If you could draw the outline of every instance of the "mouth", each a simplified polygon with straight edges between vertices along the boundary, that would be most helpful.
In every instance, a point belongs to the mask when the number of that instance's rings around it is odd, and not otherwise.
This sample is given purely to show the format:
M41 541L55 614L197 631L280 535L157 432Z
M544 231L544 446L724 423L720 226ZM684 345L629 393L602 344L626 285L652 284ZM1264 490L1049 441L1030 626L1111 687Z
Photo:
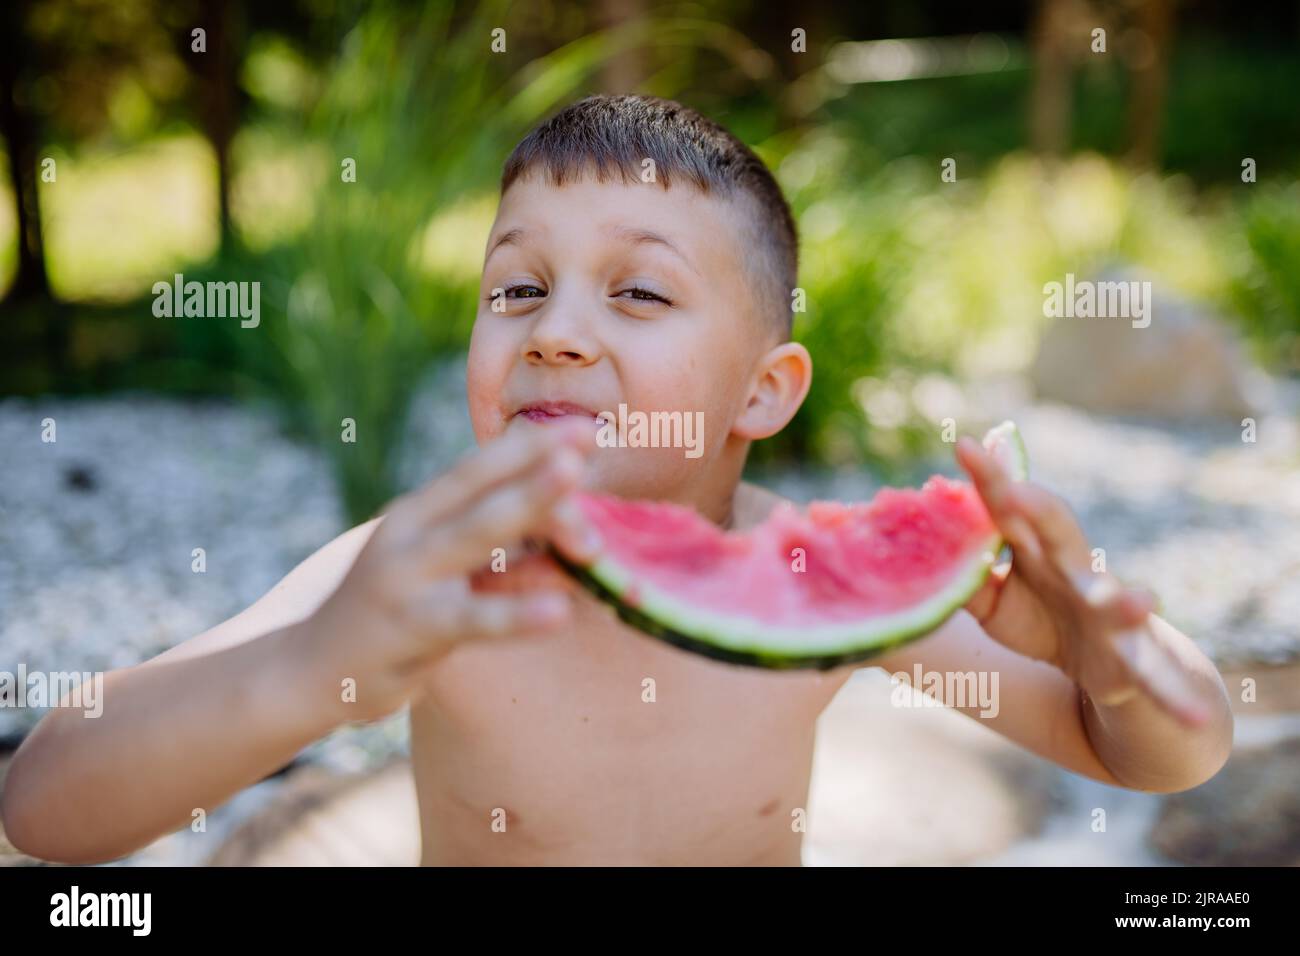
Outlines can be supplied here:
M572 402L562 401L530 402L520 407L512 417L523 417L536 422L552 422L570 418L586 419L602 425L606 422L592 410Z

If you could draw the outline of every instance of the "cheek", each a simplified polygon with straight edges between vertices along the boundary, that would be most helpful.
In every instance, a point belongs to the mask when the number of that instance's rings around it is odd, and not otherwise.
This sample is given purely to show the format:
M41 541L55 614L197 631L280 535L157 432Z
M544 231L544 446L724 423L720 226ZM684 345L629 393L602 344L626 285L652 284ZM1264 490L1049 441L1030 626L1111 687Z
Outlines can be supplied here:
M693 428L701 428L706 451L716 451L730 427L734 414L734 387L729 380L730 371L719 367L702 357L679 353L668 357L660 367L641 366L641 375L634 379L624 378L626 400L630 409L648 412L680 412L693 417ZM697 459L682 460L680 452L671 452L666 455L666 463L690 469L698 463ZM652 456L660 453L647 450L642 454Z
M480 443L494 437L504 429L499 406L502 391L509 371L512 350L508 339L483 322L477 322L473 328L466 366L466 386L468 406L473 432Z
M709 329L703 335L692 329L689 334L676 336L669 334L653 335L625 352L620 368L628 407L646 410L704 412L707 427L716 435L716 429L730 426L722 419L734 414L739 391L744 385L745 364L744 347L723 329Z

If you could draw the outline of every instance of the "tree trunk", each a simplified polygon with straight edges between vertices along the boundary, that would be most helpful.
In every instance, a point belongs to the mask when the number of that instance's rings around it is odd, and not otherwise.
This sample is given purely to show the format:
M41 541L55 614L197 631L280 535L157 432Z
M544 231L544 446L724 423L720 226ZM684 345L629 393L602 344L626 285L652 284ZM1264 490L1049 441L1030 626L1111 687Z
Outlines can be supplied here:
M9 175L17 209L17 267L10 297L50 296L47 271L45 265L37 183L38 149L38 133L35 119L28 110L18 89L28 55L21 28L26 3L0 4L0 136L4 139L9 161Z
M1168 71L1169 51L1173 32L1174 0L1149 0L1137 10L1136 28L1144 38L1130 54L1133 58L1131 65L1132 86L1129 116L1130 163L1142 167L1154 165L1159 159Z
M200 97L200 115L204 133L214 152L217 164L220 237L223 247L231 232L230 199L230 147L238 126L237 79L238 58L234 50L237 40L239 4L228 0L202 0L201 21L206 31L206 53L189 52L189 57L197 58L196 71L202 86Z
M1032 148L1041 155L1059 156L1069 145L1072 110L1072 78L1075 56L1068 46L1071 18L1067 3L1056 0L1040 0L1032 28L1033 74L1030 113L1030 140Z

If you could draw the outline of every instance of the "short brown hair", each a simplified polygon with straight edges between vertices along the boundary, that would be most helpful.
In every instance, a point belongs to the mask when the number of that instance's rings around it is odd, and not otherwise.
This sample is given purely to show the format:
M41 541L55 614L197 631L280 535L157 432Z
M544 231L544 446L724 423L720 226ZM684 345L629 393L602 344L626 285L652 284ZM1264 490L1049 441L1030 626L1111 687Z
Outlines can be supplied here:
M540 169L557 187L593 171L599 182L619 177L625 182L639 182L644 159L653 159L656 181L666 188L679 178L706 193L747 197L751 203L748 217L755 233L745 245L760 252L749 264L762 291L757 306L774 321L783 339L791 336L791 294L797 283L797 232L793 216L776 180L761 160L748 147L720 125L674 101L646 96L592 96L572 104L534 128L513 150L504 167L501 186L502 194L524 174Z

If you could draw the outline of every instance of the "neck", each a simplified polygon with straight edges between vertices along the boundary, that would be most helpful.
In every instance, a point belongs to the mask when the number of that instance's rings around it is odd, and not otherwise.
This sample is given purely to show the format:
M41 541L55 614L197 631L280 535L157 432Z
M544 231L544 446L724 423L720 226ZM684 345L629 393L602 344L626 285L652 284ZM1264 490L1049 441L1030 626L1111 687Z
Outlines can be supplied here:
M733 530L736 526L736 496L748 450L749 442L731 436L714 466L706 477L694 483L682 502L692 507L709 520L725 530Z

